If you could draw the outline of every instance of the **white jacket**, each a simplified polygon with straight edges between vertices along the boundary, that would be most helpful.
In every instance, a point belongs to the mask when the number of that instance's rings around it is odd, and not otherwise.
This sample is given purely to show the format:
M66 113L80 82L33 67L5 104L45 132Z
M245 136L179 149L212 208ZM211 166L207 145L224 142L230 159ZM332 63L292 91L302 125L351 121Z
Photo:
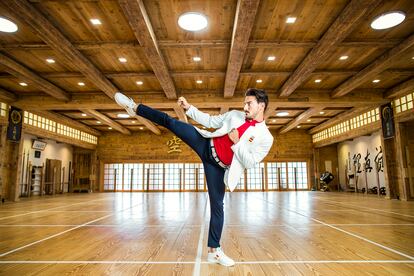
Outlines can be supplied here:
M260 162L263 160L270 150L273 143L273 138L264 121L253 126L250 126L243 134L240 138L239 142L231 147L234 153L234 157L230 166L225 172L224 181L231 191L233 191L237 185L239 180L245 169L253 168ZM197 122L208 128L214 128L218 130L211 132L194 127L204 138L210 138L223 136L228 134L233 128L237 128L245 123L245 113L237 110L233 110L221 115L214 116L201 112L195 107L191 105L186 114L191 118Z

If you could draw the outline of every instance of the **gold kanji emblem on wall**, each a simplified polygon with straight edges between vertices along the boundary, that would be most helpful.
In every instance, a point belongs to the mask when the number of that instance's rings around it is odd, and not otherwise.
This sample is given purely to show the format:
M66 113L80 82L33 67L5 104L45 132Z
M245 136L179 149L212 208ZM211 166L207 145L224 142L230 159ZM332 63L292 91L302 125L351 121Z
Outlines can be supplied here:
M182 152L182 150L180 148L180 144L182 140L176 136L173 136L173 138L167 142L167 146L168 146L170 150L169 149L168 153L177 152Z

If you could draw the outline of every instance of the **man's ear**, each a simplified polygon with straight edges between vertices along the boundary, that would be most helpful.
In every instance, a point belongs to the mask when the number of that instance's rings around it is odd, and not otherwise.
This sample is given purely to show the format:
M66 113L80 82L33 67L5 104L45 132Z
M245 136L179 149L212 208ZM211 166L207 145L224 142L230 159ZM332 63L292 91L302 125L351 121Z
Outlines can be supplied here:
M260 102L259 105L261 105L263 107L263 111L265 111L265 103L264 102Z

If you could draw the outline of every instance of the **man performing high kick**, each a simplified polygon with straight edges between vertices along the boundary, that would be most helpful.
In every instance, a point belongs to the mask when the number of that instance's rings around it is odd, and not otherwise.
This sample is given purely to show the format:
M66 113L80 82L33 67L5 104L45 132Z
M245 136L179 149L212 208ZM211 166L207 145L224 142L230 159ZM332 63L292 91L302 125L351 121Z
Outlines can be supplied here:
M252 168L262 161L269 151L273 143L273 138L264 121L264 113L268 104L268 96L264 90L254 89L248 89L245 94L244 107L244 112L233 110L221 115L213 116L202 112L192 105L191 106L183 96L178 99L178 103L186 112L189 117L207 128L215 128L214 132L200 129L189 124L175 119L164 113L142 104L137 104L131 99L121 93L115 93L115 100L121 106L133 117L139 115L157 124L165 127L171 131L194 150L202 160L206 177L211 211L208 240L208 261L226 266L234 266L234 261L224 254L220 246L220 240L222 232L224 219L223 202L226 184L232 192L233 191L245 169Z

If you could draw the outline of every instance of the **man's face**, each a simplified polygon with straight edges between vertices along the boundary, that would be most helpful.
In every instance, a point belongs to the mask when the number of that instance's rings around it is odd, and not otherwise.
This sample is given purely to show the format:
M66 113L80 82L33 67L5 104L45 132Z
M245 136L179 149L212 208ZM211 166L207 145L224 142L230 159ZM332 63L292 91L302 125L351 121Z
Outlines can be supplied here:
M244 111L247 119L251 120L256 118L257 116L258 115L264 112L264 103L258 103L256 97L254 96L247 96L245 97L244 106Z

